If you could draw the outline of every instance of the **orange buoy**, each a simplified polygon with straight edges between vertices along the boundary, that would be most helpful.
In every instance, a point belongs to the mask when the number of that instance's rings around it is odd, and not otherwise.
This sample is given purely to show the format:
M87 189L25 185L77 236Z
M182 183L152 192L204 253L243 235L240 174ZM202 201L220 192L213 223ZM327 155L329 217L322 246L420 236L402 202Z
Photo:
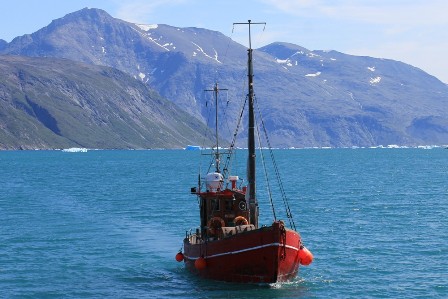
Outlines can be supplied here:
M235 216L234 222L235 226L246 225L248 225L248 221L245 217L241 216L237 216L236 218Z
M204 257L199 257L195 262L195 268L198 270L202 270L206 268L206 261Z
M182 252L178 252L175 257L176 261L179 262L183 261L184 257L183 253Z
M298 252L300 264L307 266L311 264L313 260L313 255L306 247L302 245L300 248L299 252Z

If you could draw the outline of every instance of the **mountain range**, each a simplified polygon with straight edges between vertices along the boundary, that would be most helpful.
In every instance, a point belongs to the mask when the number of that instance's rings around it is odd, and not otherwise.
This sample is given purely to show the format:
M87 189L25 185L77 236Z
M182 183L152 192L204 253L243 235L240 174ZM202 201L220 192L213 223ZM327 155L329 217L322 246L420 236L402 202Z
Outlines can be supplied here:
M122 134L128 138L125 142L119 138L110 146L122 148L147 147L180 147L207 139L206 127L214 126L212 94L204 90L212 88L216 81L222 89L219 103L224 109L219 116L224 138L230 139L246 95L247 52L245 47L219 32L198 28L179 28L167 25L149 25L135 24L114 18L102 10L86 8L53 21L47 26L32 34L17 37L9 43L0 40L0 53L12 69L17 62L13 57L20 56L23 70L27 71L25 64L33 65L37 71L39 63L54 64L48 69L61 73L70 60L71 72L80 76L67 78L77 84L86 68L100 74L105 70L122 74L121 108L125 110L135 99L125 94L128 84L138 84L142 95L150 94L166 105L162 97L170 101L178 114L156 118L166 127L182 135L176 142L163 140L153 144L149 136L144 134L147 142L139 142L126 132L137 129L142 130L146 127L135 113L125 128L115 128L111 123L110 134ZM320 146L343 147L352 146L448 144L448 86L436 78L413 66L393 60L348 55L335 51L312 51L291 43L277 42L254 50L255 90L259 124L263 120L272 145L278 147L309 147ZM15 111L21 107L10 103L0 108L0 113L11 116L0 118L0 134L5 135L5 124L16 123L17 132L30 135L23 121L4 109ZM35 100L49 112L54 103L28 86ZM81 141L76 137L69 137L73 142L88 147L101 147L101 141L94 139L103 135L92 134L95 138ZM56 135L41 137L41 146L56 146L54 141L66 136L62 129L58 134L50 129ZM98 114L107 117L114 114L114 108L98 106ZM15 147L24 140L21 136L13 144L1 136L0 143L5 140L3 147ZM0 99L11 96L11 92L0 85ZM1 80L9 76L3 65L0 70ZM99 81L90 81L93 88L105 78L96 77ZM56 93L61 93L57 84L49 88ZM91 97L106 98L99 90ZM184 128L178 127L180 114ZM84 107L76 113L84 114ZM243 125L241 137L246 133ZM16 79L23 85L21 76ZM38 117L28 112L28 117ZM141 110L147 104L142 102ZM79 100L84 96L78 93Z

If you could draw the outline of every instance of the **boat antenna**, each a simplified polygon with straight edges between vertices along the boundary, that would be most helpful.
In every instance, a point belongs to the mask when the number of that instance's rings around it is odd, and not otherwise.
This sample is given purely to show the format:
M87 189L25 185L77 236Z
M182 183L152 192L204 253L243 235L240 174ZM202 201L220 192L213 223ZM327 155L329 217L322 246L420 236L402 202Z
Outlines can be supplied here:
M248 130L248 174L247 172L249 187L248 193L249 198L250 216L250 223L255 224L256 228L258 225L258 216L256 196L255 173L256 156L255 151L255 126L254 103L253 73L252 51L251 40L251 25L260 25L258 24L266 25L266 23L264 22L255 23L250 20L247 22L239 23L235 23L232 25L248 25L249 33L248 63L248 91L249 105L248 117L249 121Z
M206 89L203 91L212 91L214 92L215 104L215 125L216 145L215 158L216 164L216 172L220 173L220 165L219 148L219 144L218 125L218 94L220 90L229 90L227 89L220 89L217 82L216 81L213 89Z

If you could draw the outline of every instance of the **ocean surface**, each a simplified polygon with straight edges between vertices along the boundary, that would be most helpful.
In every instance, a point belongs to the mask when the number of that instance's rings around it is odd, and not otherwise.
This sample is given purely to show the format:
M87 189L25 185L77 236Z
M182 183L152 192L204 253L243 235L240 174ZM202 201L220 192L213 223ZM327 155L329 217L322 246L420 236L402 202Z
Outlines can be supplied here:
M296 225L306 245L314 254L314 262L308 267L301 267L297 278L289 283L270 285L244 285L202 280L191 275L175 258L187 230L197 227L199 220L198 202L195 196L189 194L191 187L196 185L199 167L200 152L176 150L128 151L89 151L85 153L70 153L59 151L0 151L0 298L391 298L448 298L448 150L440 148L428 149L332 149L278 150L274 152ZM266 184L261 182L264 175L259 165L258 195L261 211L260 224L272 223L271 208L264 193ZM277 216L282 219L283 207L279 201L276 207ZM244 167L236 168L238 174L243 177ZM238 153L240 160L244 160L244 153Z

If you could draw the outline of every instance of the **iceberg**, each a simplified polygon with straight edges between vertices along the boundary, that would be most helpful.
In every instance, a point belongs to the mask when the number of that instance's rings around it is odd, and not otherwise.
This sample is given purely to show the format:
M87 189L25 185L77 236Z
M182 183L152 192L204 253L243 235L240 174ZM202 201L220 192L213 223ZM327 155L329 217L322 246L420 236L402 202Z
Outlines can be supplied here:
M79 152L87 152L87 149L85 148L78 148L72 147L74 148L63 149L62 152L72 152L70 153Z

